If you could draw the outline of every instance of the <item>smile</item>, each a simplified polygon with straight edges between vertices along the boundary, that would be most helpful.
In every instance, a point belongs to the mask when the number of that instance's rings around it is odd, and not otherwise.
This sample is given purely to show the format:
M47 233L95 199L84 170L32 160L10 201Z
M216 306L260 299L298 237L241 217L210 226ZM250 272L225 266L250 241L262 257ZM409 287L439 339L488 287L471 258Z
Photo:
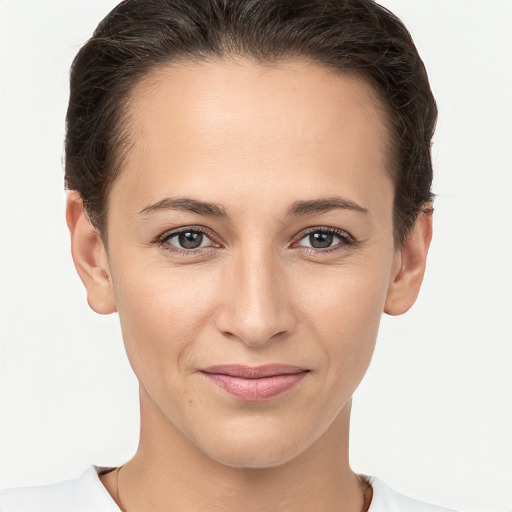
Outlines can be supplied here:
M273 364L254 367L239 365L224 365L214 366L201 370L202 374L214 385L238 399L242 401L260 402L272 399L293 388L305 377L309 370L302 368L286 365Z

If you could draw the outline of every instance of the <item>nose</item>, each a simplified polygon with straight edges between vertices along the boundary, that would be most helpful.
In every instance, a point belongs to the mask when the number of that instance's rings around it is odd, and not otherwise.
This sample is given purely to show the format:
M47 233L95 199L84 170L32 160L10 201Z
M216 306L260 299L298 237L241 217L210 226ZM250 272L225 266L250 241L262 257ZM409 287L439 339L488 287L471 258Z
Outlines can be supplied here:
M285 274L279 264L278 258L266 252L252 250L250 254L236 256L225 269L221 303L221 308L216 319L217 329L227 336L235 338L249 347L256 348L265 345L269 342L285 336L293 331L295 325L295 321Z

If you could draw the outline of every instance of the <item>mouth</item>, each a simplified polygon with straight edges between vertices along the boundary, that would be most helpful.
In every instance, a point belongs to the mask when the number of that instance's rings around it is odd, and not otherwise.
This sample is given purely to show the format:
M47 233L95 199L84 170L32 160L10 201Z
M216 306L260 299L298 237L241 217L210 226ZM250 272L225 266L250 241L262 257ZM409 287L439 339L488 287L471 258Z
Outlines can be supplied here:
M277 397L297 386L308 373L308 369L288 365L276 364L270 364L253 367L242 365L219 365L206 368L200 371L209 382L221 390L242 401L253 402L266 401Z

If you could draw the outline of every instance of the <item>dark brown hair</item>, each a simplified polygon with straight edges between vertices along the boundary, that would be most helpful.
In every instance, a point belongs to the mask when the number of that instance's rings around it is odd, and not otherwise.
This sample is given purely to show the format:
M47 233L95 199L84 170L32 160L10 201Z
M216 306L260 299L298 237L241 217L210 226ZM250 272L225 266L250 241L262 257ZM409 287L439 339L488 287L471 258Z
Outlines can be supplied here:
M431 142L437 117L437 110L424 65L408 31L398 18L372 0L125 0L108 14L76 56L72 66L65 149L65 172L67 187L79 192L92 223L104 236L110 186L122 169L123 158L129 147L129 134L124 122L129 94L141 79L156 68L176 61L209 61L231 55L243 56L258 62L269 63L285 59L301 59L364 78L373 86L386 109L393 157L392 175L395 185L394 221L395 241L399 245L405 240L417 217L432 201L431 187L432 181Z

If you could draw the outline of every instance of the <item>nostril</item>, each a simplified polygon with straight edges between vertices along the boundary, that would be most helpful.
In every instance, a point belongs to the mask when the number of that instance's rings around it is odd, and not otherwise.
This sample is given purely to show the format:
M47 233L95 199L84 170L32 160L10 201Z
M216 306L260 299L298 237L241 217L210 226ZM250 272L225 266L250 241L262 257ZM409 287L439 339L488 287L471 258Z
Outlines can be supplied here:
M238 317L235 315L228 315L226 311L217 318L217 328L222 334L230 339L239 341L248 346L255 347L261 346L271 342L275 342L289 334L293 329L293 322L285 318L282 314L272 317L268 316L263 320L256 322L245 317Z

